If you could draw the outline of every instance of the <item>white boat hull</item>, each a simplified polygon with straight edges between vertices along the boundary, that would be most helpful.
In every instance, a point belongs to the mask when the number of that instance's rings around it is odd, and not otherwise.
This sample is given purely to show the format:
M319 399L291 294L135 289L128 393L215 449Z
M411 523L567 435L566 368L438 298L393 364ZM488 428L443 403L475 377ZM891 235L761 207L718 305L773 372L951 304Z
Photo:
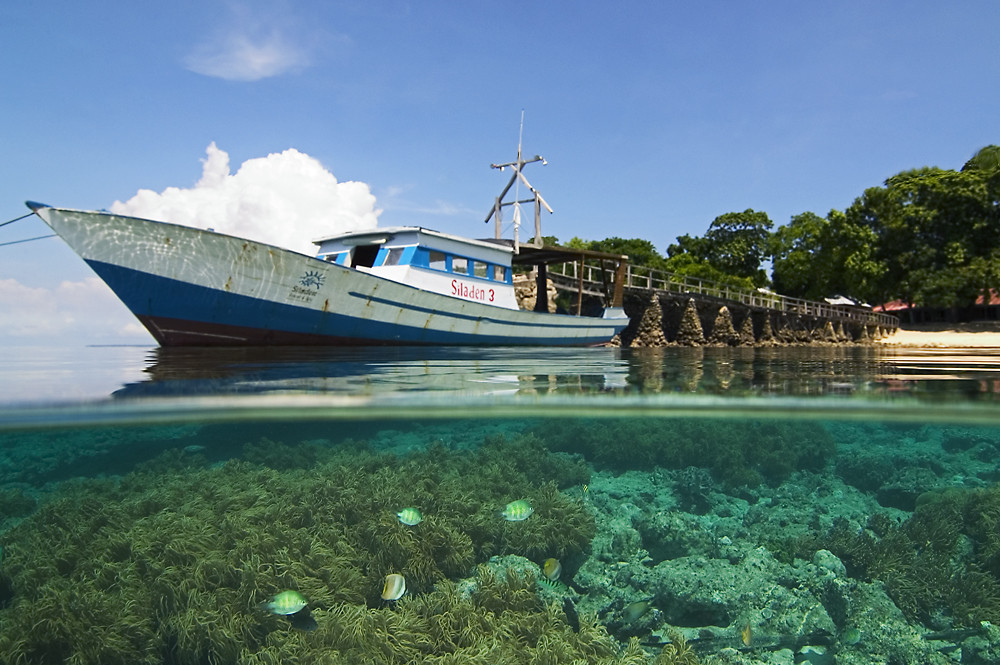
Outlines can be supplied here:
M189 227L98 212L78 211L30 204L37 214L81 256L163 346L246 345L538 345L583 346L604 344L625 327L629 320L549 314L506 309L427 291L274 246Z

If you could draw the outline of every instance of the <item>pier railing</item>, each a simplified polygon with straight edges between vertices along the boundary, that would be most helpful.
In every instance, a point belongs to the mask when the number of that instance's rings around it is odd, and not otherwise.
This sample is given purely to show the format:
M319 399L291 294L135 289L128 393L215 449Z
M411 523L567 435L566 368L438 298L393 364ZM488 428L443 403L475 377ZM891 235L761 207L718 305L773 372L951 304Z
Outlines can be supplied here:
M633 291L656 291L680 295L696 295L744 305L751 308L826 318L836 321L847 321L893 329L898 328L898 320L895 316L860 307L852 307L790 297L767 291L743 288L715 281L639 266L627 265L624 276L624 288ZM569 262L548 266L548 276L558 288L575 291L582 285L585 294L602 296L615 279L614 271L602 269L598 263L582 262Z

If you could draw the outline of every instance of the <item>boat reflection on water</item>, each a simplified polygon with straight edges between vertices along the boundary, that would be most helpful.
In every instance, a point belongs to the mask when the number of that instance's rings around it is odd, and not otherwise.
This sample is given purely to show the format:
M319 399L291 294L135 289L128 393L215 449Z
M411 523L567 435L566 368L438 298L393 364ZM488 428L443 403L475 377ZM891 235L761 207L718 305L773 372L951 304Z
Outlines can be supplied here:
M603 393L636 394L687 393L727 396L810 396L833 395L884 398L911 396L933 399L956 398L992 401L1000 390L1000 350L920 349L850 346L806 346L770 348L563 349L559 348L440 348L406 347L332 348L327 347L161 348L150 350L144 380L130 383L114 393L115 398L282 393L305 393L354 396L425 391L466 395L574 395Z

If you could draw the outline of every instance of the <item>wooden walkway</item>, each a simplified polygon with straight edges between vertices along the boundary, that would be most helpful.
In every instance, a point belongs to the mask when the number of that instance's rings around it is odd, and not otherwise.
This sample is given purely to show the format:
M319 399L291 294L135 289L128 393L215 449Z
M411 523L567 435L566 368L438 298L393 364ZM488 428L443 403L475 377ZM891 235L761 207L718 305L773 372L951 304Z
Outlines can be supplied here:
M898 320L895 316L873 311L868 308L837 305L785 296L768 291L744 289L716 282L648 268L628 265L625 269L622 289L628 294L651 296L654 292L680 297L690 297L698 301L712 301L729 307L738 306L755 311L767 311L795 316L804 316L839 323L875 327L890 331L898 328ZM615 270L602 269L598 262L569 262L547 266L547 275L558 290L576 295L581 288L584 295L603 297L615 291Z

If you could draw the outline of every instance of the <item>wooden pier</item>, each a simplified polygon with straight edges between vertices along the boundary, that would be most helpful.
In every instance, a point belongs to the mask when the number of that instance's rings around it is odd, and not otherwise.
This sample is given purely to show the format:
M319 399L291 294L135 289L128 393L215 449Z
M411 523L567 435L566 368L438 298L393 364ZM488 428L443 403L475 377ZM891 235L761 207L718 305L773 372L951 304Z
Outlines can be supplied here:
M750 345L864 342L890 334L899 326L896 316L875 312L867 307L839 305L785 296L765 290L743 289L729 285L628 264L625 257L595 257L593 252L582 252L571 260L557 263L550 257L542 271L559 292L570 296L572 313L587 313L605 304L624 307L631 323L621 336L621 344L635 346L656 346L664 344L741 346ZM569 259L573 249L561 248Z
M866 342L896 331L898 318L865 307L839 305L788 297L765 290L741 289L729 285L628 264L628 256L542 244L541 210L554 211L522 173L526 165L547 162L539 155L523 160L520 141L515 161L490 166L502 171L510 167L512 174L484 221L495 223L494 241L512 246L515 265L533 267L529 284L536 294L532 306L537 310L549 310L548 285L569 296L571 313L599 315L605 307L622 307L631 321L616 341L624 346L703 345L751 345ZM527 243L520 242L521 204L533 205L534 235ZM502 240L503 209L513 207L513 240ZM531 196L520 200L519 189L522 183ZM513 201L503 201L511 189L515 188Z

